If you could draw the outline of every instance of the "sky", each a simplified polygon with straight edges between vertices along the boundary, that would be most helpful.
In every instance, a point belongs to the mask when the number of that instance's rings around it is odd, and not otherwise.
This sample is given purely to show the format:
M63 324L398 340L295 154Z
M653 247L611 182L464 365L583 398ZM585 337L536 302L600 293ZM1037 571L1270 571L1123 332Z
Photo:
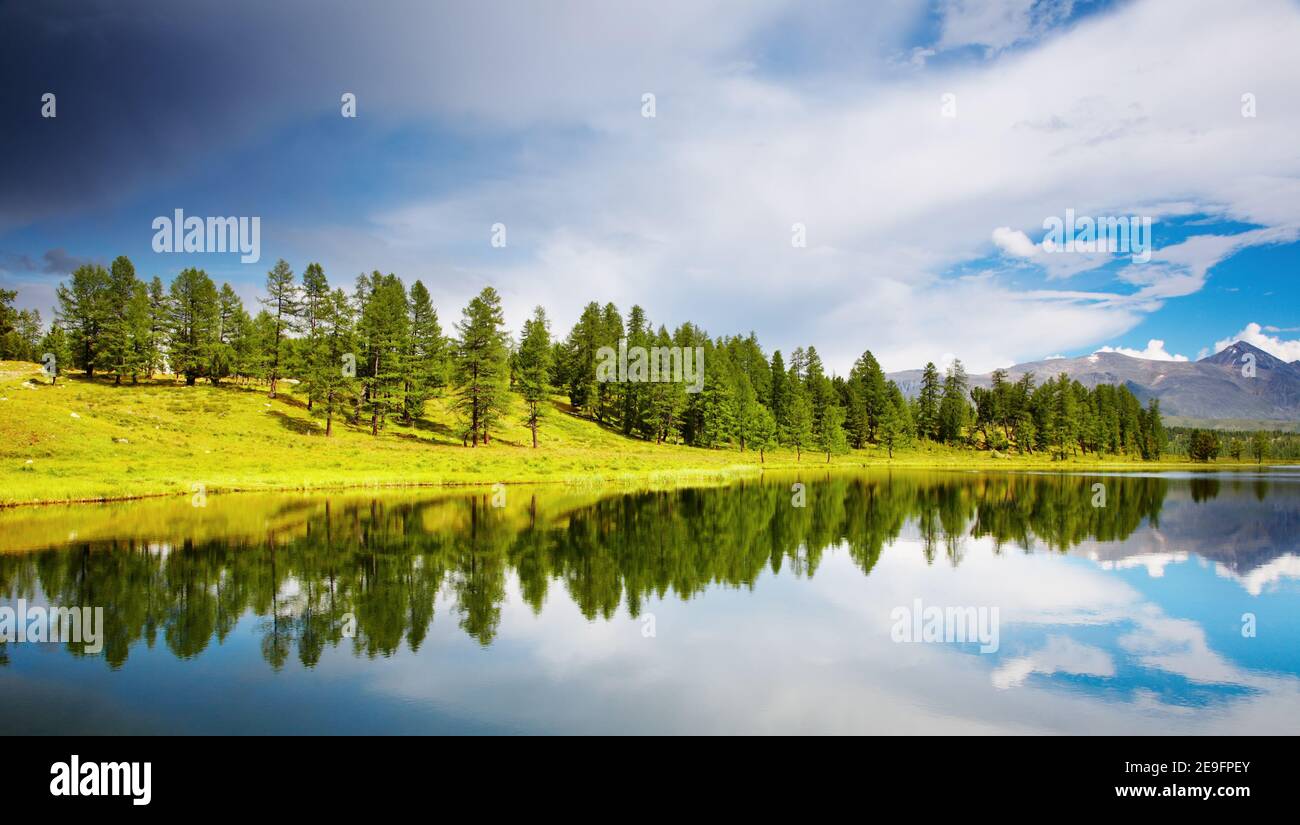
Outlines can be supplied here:
M655 2L283 2L109 0L0 5L0 284L50 320L58 283L80 264L130 256L140 276L169 279L195 265L254 302L278 257L298 271L317 260L335 285L350 288L358 273L379 270L427 285L446 328L485 284L499 289L512 330L542 303L562 337L588 301L643 306L654 324L696 323L715 336L756 332L767 351L812 344L841 375L866 348L890 371L961 358L971 371L1108 348L1145 358L1199 358L1242 338L1288 361L1300 359L1300 95L1300 2L1280 0L1228 3L1199 0L822 0L659 0ZM259 217L261 260L242 264L237 253L154 252L154 220L182 208L187 216ZM1151 219L1149 255L1048 250L1042 243L1050 222L1069 211L1077 216ZM343 94L355 94L355 117L343 116ZM47 92L55 95L55 117L42 117ZM495 224L505 225L505 246L493 245Z

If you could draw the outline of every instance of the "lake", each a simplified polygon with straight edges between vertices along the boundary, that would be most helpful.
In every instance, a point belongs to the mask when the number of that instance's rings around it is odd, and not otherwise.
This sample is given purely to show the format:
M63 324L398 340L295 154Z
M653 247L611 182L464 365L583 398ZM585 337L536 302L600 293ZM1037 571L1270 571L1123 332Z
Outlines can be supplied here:
M688 489L629 490L552 486L308 494L240 494L0 511L0 611L9 608L11 641L0 643L0 733L669 733L1299 733L1300 724L1300 469L1282 468L1250 473L1087 475L903 472L773 474L734 485ZM50 606L103 608L98 640L14 641L13 624Z

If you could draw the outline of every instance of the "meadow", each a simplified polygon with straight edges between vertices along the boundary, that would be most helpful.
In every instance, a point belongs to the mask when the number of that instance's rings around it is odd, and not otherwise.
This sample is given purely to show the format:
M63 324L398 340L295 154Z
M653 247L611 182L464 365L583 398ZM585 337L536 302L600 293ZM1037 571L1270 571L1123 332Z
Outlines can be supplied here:
M425 416L407 427L393 422L378 436L336 418L332 437L325 437L323 419L312 413L292 382L283 382L278 398L269 399L265 384L186 385L168 375L115 386L111 379L88 381L76 372L51 385L36 364L0 361L0 506L253 491L535 483L655 486L720 482L782 468L826 468L824 453L769 450L761 461L757 451L698 448L638 440L574 414L565 399L554 396L540 430L541 446L532 448L521 399L512 395L511 410L486 446L463 447L446 397L428 402ZM883 448L873 447L832 457L832 468L890 467L946 469L1143 470L1206 466L1182 461L1144 462L1108 456L1052 461L1047 455L1005 455L926 443L897 450L892 460Z

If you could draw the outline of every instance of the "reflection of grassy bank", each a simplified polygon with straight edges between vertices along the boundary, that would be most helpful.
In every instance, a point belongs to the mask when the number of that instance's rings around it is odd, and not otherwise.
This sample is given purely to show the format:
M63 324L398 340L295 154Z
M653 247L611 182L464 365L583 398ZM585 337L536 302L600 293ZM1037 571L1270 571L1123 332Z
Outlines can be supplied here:
M149 544L174 547L218 541L245 546L268 545L279 546L306 538L310 519L328 512L357 512L377 500L367 491L345 490L325 495L319 493L283 492L209 496L196 508L188 497L167 496L89 506L77 504L58 504L35 508L7 508L0 511L0 555L68 544L99 544L105 542L125 547ZM602 496L594 491L582 491L554 485L522 485L509 487L495 516L516 529L522 529L530 522L551 523L561 514L592 504ZM427 490L398 489L382 493L384 507L420 506L419 531L456 531L466 526L449 505L472 496L490 499L494 491L479 488L474 494L462 487Z
M755 474L762 469L826 467L825 455L805 453L800 463L792 451L775 451L760 465L757 453L657 445L630 438L569 414L559 398L542 429L542 448L533 450L519 410L503 426L491 445L465 449L453 434L451 414L442 400L429 403L428 418L408 427L394 426L375 439L366 430L335 421L335 437L325 439L322 424L291 391L271 402L262 388L182 386L168 380L121 387L75 379L48 386L34 365L9 363L0 367L0 504L101 500L162 495L192 495L198 484L207 492L510 483L663 486L722 482ZM1044 456L1006 456L934 446L900 450L892 460L878 448L835 457L833 465L957 469L1154 469L1196 465L1085 458L1057 463Z

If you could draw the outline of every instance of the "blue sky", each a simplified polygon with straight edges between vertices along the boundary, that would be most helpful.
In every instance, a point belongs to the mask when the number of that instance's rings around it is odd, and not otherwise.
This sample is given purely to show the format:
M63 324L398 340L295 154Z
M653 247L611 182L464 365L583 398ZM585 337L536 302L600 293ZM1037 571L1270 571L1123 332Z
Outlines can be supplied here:
M253 301L274 261L321 262L334 284L349 286L359 272L379 269L427 284L446 323L486 283L502 291L510 324L517 328L536 303L545 304L562 335L588 300L643 305L655 323L697 322L716 335L755 330L769 350L813 343L841 373L868 347L892 370L959 355L973 370L1111 347L1152 357L1198 357L1241 336L1289 361L1300 358L1300 303L1292 283L1300 264L1299 56L1300 6L1290 0L1261 0L1243 7L1207 1L895 0L880 3L737 0L654 3L386 3L374 10L343 2L264 4L199 1L182 9L142 0L0 10L0 44L13 66L0 86L0 284L49 317L56 285L77 263L130 255L141 275L166 279L197 265ZM1150 262L1040 251L1044 221L1072 209L1081 216L1150 216L1154 245ZM232 254L156 254L151 247L153 218L182 208L188 215L261 217L261 261L244 265ZM340 116L341 93L357 94L357 118ZM39 117L43 93L57 94L57 118ZM488 243L496 222L507 225L507 247ZM655 94L655 118L642 117L642 95ZM791 245L793 224L806 227L807 247ZM1253 95L1254 117L1243 117L1244 94Z

